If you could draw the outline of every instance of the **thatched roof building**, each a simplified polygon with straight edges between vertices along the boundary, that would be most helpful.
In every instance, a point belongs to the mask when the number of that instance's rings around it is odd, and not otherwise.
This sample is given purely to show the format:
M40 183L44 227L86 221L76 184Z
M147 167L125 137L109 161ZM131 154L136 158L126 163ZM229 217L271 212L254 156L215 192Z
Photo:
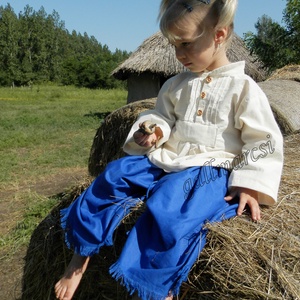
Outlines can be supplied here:
M148 98L156 97L163 83L169 78L177 74L187 70L176 60L175 50L164 36L159 31L144 41L132 55L112 72L112 74L115 78L128 81L128 94L127 103ZM236 35L234 35L231 46L228 50L228 57L233 62L245 60L246 64L246 73L252 77L257 82L263 81L266 77L265 73L262 69L260 64L251 56L249 52L245 47L241 38Z

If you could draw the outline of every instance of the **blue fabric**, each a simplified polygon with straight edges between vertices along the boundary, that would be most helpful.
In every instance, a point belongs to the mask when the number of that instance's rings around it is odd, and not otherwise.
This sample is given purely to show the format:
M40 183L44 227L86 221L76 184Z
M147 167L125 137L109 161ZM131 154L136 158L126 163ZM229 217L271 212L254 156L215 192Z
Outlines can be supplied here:
M221 221L235 216L238 204L236 201L227 203L224 199L227 191L228 172L221 168L205 167L195 167L176 173L171 173L166 175L156 183L147 202L147 209L130 233L119 260L110 268L110 272L116 279L120 279L130 292L138 291L139 296L144 300L149 299L153 300L164 299L170 290L175 295L179 293L179 289L182 282L187 280L189 271L198 257L205 244L207 230L202 227L207 222Z
M147 157L139 156L126 156L107 165L106 171L99 175L91 185L67 208L61 210L61 220L62 226L65 231L65 240L68 247L73 249L78 254L82 256L90 256L99 252L100 248L104 245L113 245L113 232L125 216L129 213L131 208L135 207L139 202L144 200L148 189L151 185L165 173L162 170L151 163Z
M109 164L104 172L67 208L62 211L62 225L65 230L66 244L82 256L89 256L99 252L101 245L112 245L113 232L125 216L129 213L131 208L147 198L147 209L134 226L129 235L119 259L110 269L112 276L122 282L132 294L135 290L143 300L149 299L153 300L166 298L170 289L174 295L178 294L181 283L187 279L190 270L205 244L207 231L202 227L207 222L216 222L235 216L238 203L232 201L228 203L223 199L227 192L228 172L224 169L207 166L203 167L193 167L177 173L166 173L152 164L147 157L139 156L127 156Z

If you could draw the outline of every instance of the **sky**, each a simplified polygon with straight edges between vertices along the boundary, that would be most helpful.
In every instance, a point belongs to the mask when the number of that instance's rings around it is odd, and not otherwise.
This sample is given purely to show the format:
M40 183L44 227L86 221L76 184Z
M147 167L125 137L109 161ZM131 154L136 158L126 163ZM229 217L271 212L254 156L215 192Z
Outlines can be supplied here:
M70 32L75 31L82 34L86 32L89 36L93 36L103 45L107 45L113 53L116 49L129 51L133 51L146 39L159 30L157 18L160 0L98 0L50 0L46 1L38 0L1 0L0 5L5 6L9 3L16 14L24 10L24 6L28 5L37 11L43 6L47 14L51 14L55 10L59 15L61 21L64 21L66 29ZM282 25L283 11L286 5L286 0L240 0L235 20L235 32L240 36L249 31L256 33L254 26L258 19L265 14L272 18L275 21Z

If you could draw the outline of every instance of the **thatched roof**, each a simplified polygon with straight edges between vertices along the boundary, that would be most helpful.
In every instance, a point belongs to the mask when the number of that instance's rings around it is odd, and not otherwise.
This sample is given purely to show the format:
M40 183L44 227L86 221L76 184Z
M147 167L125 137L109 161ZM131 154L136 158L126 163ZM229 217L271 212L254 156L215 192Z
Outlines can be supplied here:
M170 77L186 70L182 64L180 64L176 58L174 47L171 46L167 39L163 36L161 32L158 32L153 35L144 41L132 55L114 70L112 74L115 78L123 80L127 79L132 73L139 74L145 72L159 74L165 77ZM267 77L261 66L249 52L246 48L241 38L234 34L232 42L227 54L230 61L234 62L242 60L246 61L246 73L253 78L256 82L262 81Z

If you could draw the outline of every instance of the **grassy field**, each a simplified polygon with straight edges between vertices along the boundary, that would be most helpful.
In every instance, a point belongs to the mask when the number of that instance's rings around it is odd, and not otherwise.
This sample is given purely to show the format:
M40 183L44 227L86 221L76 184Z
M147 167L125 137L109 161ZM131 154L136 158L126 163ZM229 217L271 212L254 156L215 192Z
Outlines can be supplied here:
M83 173L87 173L87 166L90 150L95 133L103 118L110 112L126 104L127 91L121 90L96 90L80 89L73 87L62 87L50 86L34 86L30 88L0 88L0 157L1 161L0 168L0 261L1 265L22 247L26 247L30 239L31 233L36 226L49 212L58 200L53 197L47 197L43 189L43 184L48 183L48 189L63 182L67 184L68 178Z

